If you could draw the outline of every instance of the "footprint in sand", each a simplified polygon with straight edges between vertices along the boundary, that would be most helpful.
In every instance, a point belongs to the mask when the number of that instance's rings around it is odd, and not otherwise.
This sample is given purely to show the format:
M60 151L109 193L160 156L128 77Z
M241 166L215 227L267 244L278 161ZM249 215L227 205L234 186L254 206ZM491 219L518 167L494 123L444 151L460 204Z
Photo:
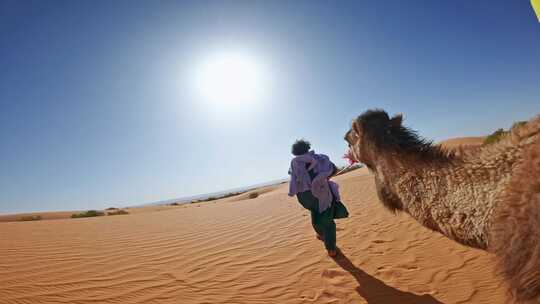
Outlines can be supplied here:
M382 268L384 269L377 270L377 272L383 280L388 281L392 281L402 276L402 274L400 270L396 268Z
M326 269L322 272L322 276L325 280L333 285L336 285L342 282L345 276L345 272L343 270L337 269Z
M412 265L402 265L404 266L400 266L404 269L408 271L414 271L419 269L419 267Z
M321 275L324 283L322 284L324 285L323 289L319 291L316 297L316 303L340 303L340 299L343 299L348 291L345 287L347 283L347 272L342 269L334 268L330 268L323 271Z

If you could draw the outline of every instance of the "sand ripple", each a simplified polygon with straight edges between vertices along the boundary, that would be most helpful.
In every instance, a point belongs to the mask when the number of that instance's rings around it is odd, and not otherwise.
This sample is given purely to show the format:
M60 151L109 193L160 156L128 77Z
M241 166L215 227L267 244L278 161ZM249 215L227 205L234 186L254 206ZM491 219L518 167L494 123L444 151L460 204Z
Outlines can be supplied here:
M423 228L407 216L394 216L381 207L374 191L373 178L364 171L358 170L337 178L352 218L338 221L338 244L344 255L335 260L328 258L321 242L315 240L307 213L293 199L286 196L286 184L253 200L238 198L215 203L194 204L155 212L138 213L125 216L33 222L0 223L0 303L298 303L504 303L504 288L493 272L492 257L486 253L459 245Z

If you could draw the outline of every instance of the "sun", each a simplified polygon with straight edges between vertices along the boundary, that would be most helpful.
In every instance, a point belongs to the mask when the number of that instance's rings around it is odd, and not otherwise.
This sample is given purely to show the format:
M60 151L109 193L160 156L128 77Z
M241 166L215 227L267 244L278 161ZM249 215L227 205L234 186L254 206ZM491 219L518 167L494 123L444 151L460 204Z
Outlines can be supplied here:
M228 52L210 56L197 67L195 78L195 88L199 96L215 105L218 104L229 106L236 105L243 105L256 102L263 96L265 86L265 74L261 62L254 57L246 54L235 52Z

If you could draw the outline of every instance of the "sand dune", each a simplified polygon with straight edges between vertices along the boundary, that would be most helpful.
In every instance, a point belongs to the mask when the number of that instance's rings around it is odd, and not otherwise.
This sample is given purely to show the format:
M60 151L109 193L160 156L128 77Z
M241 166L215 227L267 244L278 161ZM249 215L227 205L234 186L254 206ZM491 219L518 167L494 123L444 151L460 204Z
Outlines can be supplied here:
M28 213L12 214L0 215L0 222L12 222L19 221L23 218L30 217L35 217L39 216L43 220L50 220L63 219L70 218L72 214L82 212L80 211L59 211L57 212L32 212Z
M281 185L253 199L208 202L122 216L48 221L0 223L0 303L343 303L504 303L505 289L494 273L492 256L484 252L464 247L422 227L406 215L395 216L382 208L374 190L373 177L362 169L335 178L341 186L344 199L351 213L351 218L338 221L338 243L343 255L335 260L328 257L323 246L314 236L307 213L294 199L286 197L287 185Z
M482 145L484 141L485 137L461 137L457 138L453 138L445 140L439 143L439 144L444 146L448 148L467 147L474 147Z

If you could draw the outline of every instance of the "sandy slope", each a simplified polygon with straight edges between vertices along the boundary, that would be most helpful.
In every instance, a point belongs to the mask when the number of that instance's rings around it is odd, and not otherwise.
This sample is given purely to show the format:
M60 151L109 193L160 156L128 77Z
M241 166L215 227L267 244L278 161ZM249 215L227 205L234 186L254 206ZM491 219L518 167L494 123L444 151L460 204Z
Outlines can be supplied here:
M12 214L0 215L0 222L14 222L19 220L24 217L29 217L40 216L42 220L50 220L63 219L70 218L72 214L83 212L81 211L60 211L56 212L36 212L26 213Z
M14 222L21 221L21 218L28 217L34 217L39 216L43 220L47 220L70 219L73 214L77 214L86 211L84 210L75 210L71 211L41 212L35 212L12 214L8 214L0 215L0 222ZM119 208L131 214L136 214L170 210L175 209L185 204L181 204L178 206L174 206L170 205L152 205L140 207L129 207ZM278 185L271 185L252 190L220 200L221 201L235 201L248 199L251 193L263 194L275 190ZM114 210L98 210L107 213Z
M448 139L439 143L440 144L448 148L467 147L473 147L482 145L485 139L485 137L459 137L461 138L456 138Z
M394 216L381 207L374 190L373 177L362 168L336 178L342 188L342 194L352 216L338 222L338 244L345 255L335 260L328 257L321 242L315 239L307 213L294 199L286 197L287 185L282 185L253 199L236 200L230 199L122 216L47 221L0 223L0 303L343 303L504 303L504 286L494 274L491 255L464 247L427 230L405 215Z

